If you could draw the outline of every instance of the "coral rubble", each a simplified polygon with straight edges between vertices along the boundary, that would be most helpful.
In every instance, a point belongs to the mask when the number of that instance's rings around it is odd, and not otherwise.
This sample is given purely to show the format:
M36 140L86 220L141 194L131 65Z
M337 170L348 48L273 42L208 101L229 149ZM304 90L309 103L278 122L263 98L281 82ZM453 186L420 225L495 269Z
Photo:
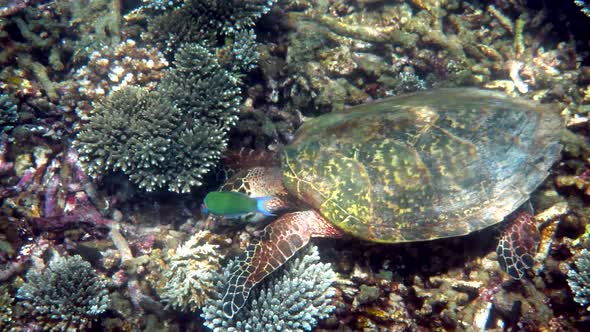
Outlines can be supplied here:
M539 38L550 38L549 23L546 23L547 12L528 9L519 4L498 6L454 1L400 1L395 3L378 1L367 7L338 2L324 5L313 1L297 6L293 4L287 14L294 33L290 34L287 62L290 76L285 83L285 96L293 99L294 107L322 110L329 109L341 109L343 104L357 104L368 98L413 91L427 87L445 85L485 85L491 88L505 89L512 93L527 93L534 88L536 97L540 99L558 86L566 90L576 77L576 60L567 50L575 46L566 42L549 48L539 47ZM519 14L526 10L527 14Z

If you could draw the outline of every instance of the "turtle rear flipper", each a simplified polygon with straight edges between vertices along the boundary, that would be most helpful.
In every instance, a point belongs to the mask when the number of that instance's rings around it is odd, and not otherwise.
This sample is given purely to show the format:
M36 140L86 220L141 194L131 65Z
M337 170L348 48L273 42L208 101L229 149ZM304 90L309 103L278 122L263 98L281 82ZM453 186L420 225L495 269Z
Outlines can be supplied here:
M228 285L223 298L223 311L226 317L231 318L243 307L252 288L267 276L281 266L299 250L307 244L312 237L339 237L343 234L323 218L316 212L310 210L286 214L264 228L260 236L254 240L240 257L238 264L231 274Z

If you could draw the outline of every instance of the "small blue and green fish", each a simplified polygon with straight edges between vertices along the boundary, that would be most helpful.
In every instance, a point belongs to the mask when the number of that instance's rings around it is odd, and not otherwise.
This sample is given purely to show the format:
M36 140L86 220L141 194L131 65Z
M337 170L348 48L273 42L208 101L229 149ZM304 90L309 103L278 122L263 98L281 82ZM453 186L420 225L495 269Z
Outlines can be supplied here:
M227 218L239 218L252 213L260 213L266 216L275 216L267 209L267 203L274 198L271 196L253 198L243 193L230 191L219 191L208 193L205 198L201 209L204 214L209 213Z

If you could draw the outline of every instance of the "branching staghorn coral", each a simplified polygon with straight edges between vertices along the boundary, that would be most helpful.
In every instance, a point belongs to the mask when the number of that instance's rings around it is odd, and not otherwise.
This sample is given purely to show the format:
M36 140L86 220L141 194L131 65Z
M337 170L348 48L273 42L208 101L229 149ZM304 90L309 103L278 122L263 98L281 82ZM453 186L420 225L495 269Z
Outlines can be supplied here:
M166 179L159 178L156 174L149 178L149 173L157 173L160 167L158 163L161 153L165 153L180 117L179 112L172 106L168 100L153 92L149 92L140 88L129 87L113 93L111 97L99 104L94 111L90 121L78 135L74 145L80 153L80 160L86 163L87 171L90 176L95 177L105 172L122 170L125 174L144 173L144 178L138 180L138 185L149 188L166 185Z
M204 47L197 44L190 44L185 46L176 54L175 68L169 72L158 87L158 91L169 99L177 109L181 111L181 118L171 145L167 151L170 157L162 162L169 162L174 167L168 167L164 173L164 177L172 179L168 190L186 192L190 190L190 186L200 186L204 175L213 168L227 144L227 133L237 120L238 107L241 100L241 91L238 85L238 79L230 72L222 68L212 53Z
M329 316L335 308L331 303L336 291L330 286L336 281L336 275L329 264L321 263L316 246L309 246L297 257L289 261L286 266L273 274L270 279L259 286L251 293L244 308L231 319L225 317L222 310L222 299L223 294L217 293L214 299L209 300L203 310L202 316L205 320L205 325L216 332L227 331L247 331L251 332L268 331L311 331L318 321ZM237 261L233 260L217 276L219 289L226 288L229 272Z
M236 123L241 91L239 87L237 78L230 72L222 67L217 60L215 55L206 48L198 44L187 44L181 48L175 57L175 68L169 71L158 88L164 95L168 96L175 106L181 110L186 121L226 129Z
M27 282L20 287L17 292L18 303L22 305L25 311L34 317L39 324L44 324L43 329L50 331L63 331L73 329L83 329L89 327L94 319L95 319L106 310L110 302L106 284L98 275L89 263L83 260L79 255L68 257L58 257L51 261L48 268L42 271L30 270L26 276Z
M78 135L75 145L80 152L81 158L88 164L88 173L94 177L106 173L119 170L128 175L132 181L149 191L163 189L178 192L188 192L192 186L200 186L204 175L213 168L227 144L227 132L237 119L238 106L241 99L237 78L220 66L213 54L199 44L191 44L183 47L176 55L175 68L168 71L155 91L150 92L137 88L127 88L116 92L96 108L89 122Z

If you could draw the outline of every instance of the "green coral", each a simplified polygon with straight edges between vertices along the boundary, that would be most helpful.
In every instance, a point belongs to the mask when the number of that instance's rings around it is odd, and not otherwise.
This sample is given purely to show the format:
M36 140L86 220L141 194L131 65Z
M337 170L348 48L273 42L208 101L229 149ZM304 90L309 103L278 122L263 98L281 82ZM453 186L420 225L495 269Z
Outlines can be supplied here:
M244 29L233 34L231 39L228 43L229 45L221 49L221 56L220 61L229 70L235 73L246 73L252 71L257 67L259 58L259 53L256 48L257 45L256 40L256 35L252 29Z
M115 171L121 171L140 187L150 191L162 189L178 192L188 192L192 186L200 186L204 175L214 167L227 143L227 131L237 120L238 107L241 99L237 78L218 63L215 56L206 48L197 44L183 46L176 56L175 68L169 71L155 91L148 92L138 88L127 88L113 93L110 98L98 105L88 123L79 134L74 144L79 151L81 159L86 162L88 173L93 177Z
M44 330L55 331L62 331L76 329L82 329L90 326L91 322L106 310L110 302L106 282L101 279L89 263L83 260L79 255L68 257L58 257L51 262L48 268L41 271L31 270L26 275L27 282L20 287L17 292L18 304L40 324L45 324Z
M286 263L285 267L273 274L273 278L265 282L252 292L244 308L231 319L225 318L222 308L222 294L218 293L216 298L208 301L208 305L204 307L202 316L205 320L205 325L214 331L301 331L311 331L318 321L329 316L335 308L331 303L335 292L331 285L336 281L336 275L329 264L321 263L316 246L309 246L295 258ZM220 288L226 287L232 268L236 261L234 260L227 265L218 277L218 284Z
M115 92L106 100L98 104L89 122L78 135L74 145L80 151L80 159L86 163L88 174L94 177L110 171L121 171L134 176L134 180L141 187L151 188L164 185L167 179L161 175L163 154L168 150L167 146L171 145L171 136L179 119L179 113L167 99L154 92L149 92L139 88L130 87Z

